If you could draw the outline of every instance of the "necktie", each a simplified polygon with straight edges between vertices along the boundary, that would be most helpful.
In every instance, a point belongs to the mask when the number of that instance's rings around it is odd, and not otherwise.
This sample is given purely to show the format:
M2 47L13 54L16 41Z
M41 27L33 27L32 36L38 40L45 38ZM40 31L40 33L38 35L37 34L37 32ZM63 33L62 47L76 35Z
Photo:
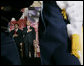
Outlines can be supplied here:
M19 29L15 29L15 35L16 33L18 30Z
M16 35L16 31L15 29L15 33Z

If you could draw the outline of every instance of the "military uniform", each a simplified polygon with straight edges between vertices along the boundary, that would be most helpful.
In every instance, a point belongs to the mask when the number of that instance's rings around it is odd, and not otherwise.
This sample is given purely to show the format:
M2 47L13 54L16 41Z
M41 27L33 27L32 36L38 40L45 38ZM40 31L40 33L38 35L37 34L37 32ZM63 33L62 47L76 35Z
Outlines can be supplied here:
M67 29L67 24L66 24L62 15L61 10L58 6L56 2L57 1L43 1L43 10L41 12L41 17L39 23L40 21L39 28L39 40L41 55L41 63L44 65L54 65L52 64L57 65L80 65L80 63L77 57L76 57L70 53L68 53L68 38L67 40L68 36Z

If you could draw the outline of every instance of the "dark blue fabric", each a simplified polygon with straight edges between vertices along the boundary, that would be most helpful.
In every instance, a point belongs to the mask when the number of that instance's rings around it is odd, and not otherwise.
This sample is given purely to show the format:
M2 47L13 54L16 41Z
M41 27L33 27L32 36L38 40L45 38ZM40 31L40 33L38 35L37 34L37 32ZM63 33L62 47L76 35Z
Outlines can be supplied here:
M14 40L10 35L10 34L5 32L1 32L1 65L21 65L20 59L17 47Z
M41 59L42 65L51 65L53 64L60 65L64 64L62 65L73 65L80 64L78 60L75 56L73 56L69 53L68 55L67 51L68 53L68 41L67 37L68 39L66 24L61 13L61 11L57 5L56 6L56 1L44 1L43 4L43 8L39 23L39 40L41 55ZM76 61L75 63L71 61ZM42 18L43 16L43 20ZM62 60L61 58L62 56ZM68 63L65 63L66 62Z

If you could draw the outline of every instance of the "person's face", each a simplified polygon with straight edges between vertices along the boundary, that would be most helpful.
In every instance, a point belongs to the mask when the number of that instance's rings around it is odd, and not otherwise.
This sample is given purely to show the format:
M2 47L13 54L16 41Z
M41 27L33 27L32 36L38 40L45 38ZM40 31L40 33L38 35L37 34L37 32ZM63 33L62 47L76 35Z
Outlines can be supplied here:
M19 27L16 23L15 25L15 29L17 29Z
M30 26L31 24L28 20L27 22L27 26Z

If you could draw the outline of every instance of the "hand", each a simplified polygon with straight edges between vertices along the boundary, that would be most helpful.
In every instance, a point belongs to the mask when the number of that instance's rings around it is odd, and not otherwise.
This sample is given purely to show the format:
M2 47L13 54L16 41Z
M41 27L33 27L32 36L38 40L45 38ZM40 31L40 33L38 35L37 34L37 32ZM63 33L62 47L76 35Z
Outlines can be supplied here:
M18 34L14 34L13 37L18 37Z
M33 43L36 44L38 42L35 40L33 40Z
M78 30L72 25L71 24L67 24L67 30L69 38L74 34L79 34Z
M37 42L36 40L33 40L33 45L36 46Z
M22 46L22 43L20 43L20 46Z
M27 32L31 32L32 30L33 29L28 29Z

